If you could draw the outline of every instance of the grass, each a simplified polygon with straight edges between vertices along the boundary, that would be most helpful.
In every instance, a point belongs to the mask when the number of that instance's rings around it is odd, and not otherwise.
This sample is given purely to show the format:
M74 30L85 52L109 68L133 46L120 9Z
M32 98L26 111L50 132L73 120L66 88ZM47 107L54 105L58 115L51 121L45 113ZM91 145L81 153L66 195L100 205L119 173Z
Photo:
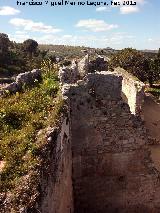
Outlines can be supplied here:
M0 175L0 184L1 192L6 192L15 188L16 183L19 178L27 174L31 170L33 170L40 164L37 152L39 148L36 142L36 137L38 132L48 126L54 123L61 109L63 104L59 92L59 83L57 79L57 75L53 72L52 74L44 74L42 83L31 89L27 88L23 92L12 95L5 98L0 98L0 161L4 161L5 165Z
M147 92L151 93L155 98L159 99L160 95L160 88L158 87L150 87L152 88L147 88L146 91Z

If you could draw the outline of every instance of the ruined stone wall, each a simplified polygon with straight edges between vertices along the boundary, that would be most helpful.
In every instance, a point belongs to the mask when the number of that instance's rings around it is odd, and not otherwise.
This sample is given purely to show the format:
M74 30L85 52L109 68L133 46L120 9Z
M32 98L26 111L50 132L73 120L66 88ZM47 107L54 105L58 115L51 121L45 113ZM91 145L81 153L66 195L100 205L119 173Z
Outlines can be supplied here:
M36 82L37 80L38 82L42 80L41 71L37 69L34 69L34 70L27 72L21 73L16 77L15 82L12 83L7 85L1 89L0 90L0 96L4 96L8 93L15 93L19 91L24 87L22 86L33 86Z
M80 74L80 77L83 78L88 72L88 67L89 59L89 55L87 54L78 64L78 70Z
M59 69L59 73L58 75L60 80L60 84L62 85L64 84L68 84L75 83L80 77L79 70L78 72L78 67L77 63L74 62L76 61L72 61L72 65L70 67L66 67L64 66Z
M127 104L128 102L128 104L130 108L131 113L139 115L141 113L141 109L143 104L144 96L144 84L137 79L137 78L130 74L126 71L124 69L117 67L119 68L114 69L114 72L119 74L123 77L122 84L122 97Z
M91 73L95 72L96 71L107 71L108 69L108 63L105 59L105 58L99 55L93 60L90 60L89 64L88 65L88 72Z
M97 57L93 59L93 57L91 57L88 53L83 59L79 61L78 65L78 69L80 76L81 79L87 75L88 73L92 73L98 71L107 71L108 69L108 61L103 56L97 55Z
M157 171L153 166L147 146L146 132L139 118L131 114L128 104L125 103L121 97L122 77L112 73L104 72L93 74L89 74L83 83L71 85L63 89L65 95L69 97L71 110L71 135L73 162L73 181L74 205L75 213L84 213L125 212L148 213L153 212L157 213L160 212L160 185Z
M48 140L51 140L53 144L52 143L53 147L49 150L51 154L50 158L50 162L47 169L48 173L43 173L42 175L41 186L41 196L40 206L39 208L41 213L73 213L73 205L72 182L72 163L71 142L69 125L69 121L67 116L63 121L62 123L60 132L57 137L57 138L55 142L54 135L54 128L48 129Z

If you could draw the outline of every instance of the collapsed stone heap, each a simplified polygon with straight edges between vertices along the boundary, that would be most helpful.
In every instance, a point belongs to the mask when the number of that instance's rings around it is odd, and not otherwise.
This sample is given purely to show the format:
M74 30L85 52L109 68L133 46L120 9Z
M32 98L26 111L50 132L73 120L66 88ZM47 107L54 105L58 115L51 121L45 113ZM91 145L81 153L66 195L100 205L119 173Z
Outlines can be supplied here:
M104 57L98 56L96 59L92 60L89 59L89 55L87 54L83 59L78 62L74 60L73 59L72 64L70 68L66 67L64 67L60 68L59 73L60 82L63 84L66 83L76 83L77 81L78 80L83 79L88 73L92 73L96 71L101 71L108 70L108 63Z
M19 91L24 87L22 86L31 86L35 84L37 82L35 81L40 81L42 80L41 71L37 69L34 69L34 70L27 72L21 73L16 77L15 82L12 83L7 85L0 90L0 96L5 96L5 94L9 92L10 93L15 93Z

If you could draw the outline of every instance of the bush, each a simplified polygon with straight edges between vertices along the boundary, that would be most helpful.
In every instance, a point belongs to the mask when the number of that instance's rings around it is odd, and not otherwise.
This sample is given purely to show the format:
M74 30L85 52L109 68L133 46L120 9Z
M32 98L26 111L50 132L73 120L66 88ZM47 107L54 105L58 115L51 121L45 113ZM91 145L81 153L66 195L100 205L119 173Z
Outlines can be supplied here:
M136 77L142 81L146 81L147 79L147 73L149 69L149 64L146 57L141 52L131 48L125 48L117 53L111 57L111 59L109 63L109 67L112 69L119 66L136 76Z
M160 88L149 88L145 91L151 93L155 98L159 99L160 97Z
M3 192L14 189L16 183L19 178L26 174L32 169L33 169L39 164L37 152L38 148L36 142L36 137L39 130L44 128L54 123L56 118L60 111L61 106L61 99L58 99L59 83L57 82L55 74L52 74L49 79L45 73L43 77L43 82L36 87L31 89L27 88L24 92L14 94L5 98L0 98L0 160L4 160L5 164L4 168L1 174L1 178L0 187Z

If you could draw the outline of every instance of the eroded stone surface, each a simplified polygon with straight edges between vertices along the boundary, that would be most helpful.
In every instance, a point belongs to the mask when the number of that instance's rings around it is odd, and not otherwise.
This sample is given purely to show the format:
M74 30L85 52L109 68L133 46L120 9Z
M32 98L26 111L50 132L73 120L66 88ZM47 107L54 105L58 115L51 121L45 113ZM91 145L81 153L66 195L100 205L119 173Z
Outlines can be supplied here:
M142 108L144 99L144 89L145 85L135 77L123 69L118 67L118 68L115 69L114 72L117 73L123 77L122 84L122 97L124 100L129 106L131 111L131 113L135 114L140 115L141 113Z
M150 157L150 153L147 147L146 131L140 118L131 114L130 107L124 101L121 96L122 84L122 76L116 74L105 72L90 74L85 78L84 83L79 85L70 85L63 94L68 96L70 101L71 115L71 135L73 163L73 181L74 203L75 213L93 213L116 212L160 212L160 192L159 173L154 167Z

